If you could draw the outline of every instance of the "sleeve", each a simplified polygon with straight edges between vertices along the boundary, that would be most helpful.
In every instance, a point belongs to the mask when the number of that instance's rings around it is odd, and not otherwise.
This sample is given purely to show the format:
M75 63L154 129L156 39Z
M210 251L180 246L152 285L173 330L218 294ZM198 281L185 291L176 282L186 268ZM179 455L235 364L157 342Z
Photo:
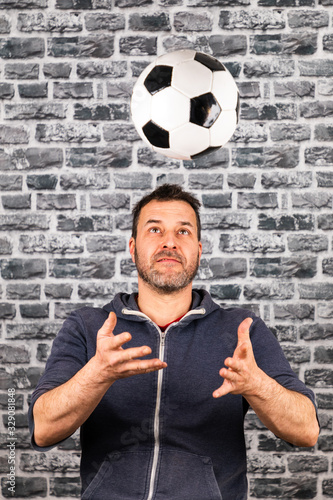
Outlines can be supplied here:
M250 336L256 361L259 367L268 375L275 380L281 385L287 389L303 394L311 400L317 411L314 394L297 376L292 369L284 354L282 349L277 339L260 318L255 317L250 328Z
M58 445L57 443L49 447L42 448L37 446L34 440L34 430L33 407L38 398L43 394L61 385L71 379L87 362L87 352L86 331L85 326L79 311L74 311L66 320L58 334L54 340L50 355L45 366L45 370L38 383L32 395L28 413L29 428L31 436L31 442L34 449L38 451L46 451Z

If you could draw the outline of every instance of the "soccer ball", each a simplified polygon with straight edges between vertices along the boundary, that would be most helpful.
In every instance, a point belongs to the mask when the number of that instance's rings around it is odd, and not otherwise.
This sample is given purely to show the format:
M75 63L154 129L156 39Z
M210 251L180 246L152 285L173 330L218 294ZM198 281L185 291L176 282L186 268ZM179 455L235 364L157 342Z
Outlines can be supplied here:
M237 125L239 116L239 93L233 77L221 62L209 55L193 50L179 50L159 57L152 63L146 67L139 77L134 87L131 102L132 119L140 136L152 149L169 157L186 160L194 159L224 146L233 134Z

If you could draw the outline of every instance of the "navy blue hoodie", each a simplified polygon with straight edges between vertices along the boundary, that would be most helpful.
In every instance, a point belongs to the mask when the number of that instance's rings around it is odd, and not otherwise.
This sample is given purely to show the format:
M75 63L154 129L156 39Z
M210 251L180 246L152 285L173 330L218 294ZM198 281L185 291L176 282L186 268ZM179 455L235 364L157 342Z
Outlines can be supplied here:
M82 450L81 468L82 486L82 499L107 500L222 500L243 500L247 498L246 458L243 423L249 405L241 395L229 395L216 399L211 394L223 381L218 374L226 357L232 356L237 343L237 328L245 317L253 317L250 334L257 365L283 386L306 395L314 404L314 395L297 377L291 369L276 339L260 318L249 311L237 308L223 309L214 302L206 291L194 289L192 308L180 321L173 323L163 332L146 316L138 310L134 294L117 294L113 301L102 308L83 308L71 314L56 337L45 370L33 394L29 414L33 446L41 452L51 448L39 448L33 441L33 405L40 395L70 379L95 354L97 333L112 310L118 315L114 334L130 331L132 338L127 347L149 345L152 350L151 357L158 357L168 363L167 368L160 371L119 380L113 384L80 430Z

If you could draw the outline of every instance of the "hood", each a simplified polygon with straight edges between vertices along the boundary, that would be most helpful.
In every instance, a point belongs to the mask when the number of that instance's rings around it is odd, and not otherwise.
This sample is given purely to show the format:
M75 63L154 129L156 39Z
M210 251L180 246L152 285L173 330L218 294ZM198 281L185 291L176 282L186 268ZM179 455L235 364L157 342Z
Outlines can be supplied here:
M103 308L108 313L112 311L115 312L118 318L124 318L131 321L146 321L147 317L141 314L136 301L136 293L129 294L125 293L118 293L110 303L106 304ZM206 316L220 308L211 298L210 294L206 290L196 289L192 289L192 297L191 314L188 318L184 317L181 323L186 324L196 317L195 312L202 317ZM137 310L138 315L132 314Z

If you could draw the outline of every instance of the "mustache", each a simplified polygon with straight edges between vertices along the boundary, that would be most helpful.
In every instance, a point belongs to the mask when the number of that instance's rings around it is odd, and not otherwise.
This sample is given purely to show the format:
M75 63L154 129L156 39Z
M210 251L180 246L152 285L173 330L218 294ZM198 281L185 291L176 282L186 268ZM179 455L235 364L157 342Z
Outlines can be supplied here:
M174 251L172 252L167 250L163 250L154 256L153 260L156 262L161 259L164 258L170 258L178 260L179 262L183 264L184 263L184 259L181 255Z

